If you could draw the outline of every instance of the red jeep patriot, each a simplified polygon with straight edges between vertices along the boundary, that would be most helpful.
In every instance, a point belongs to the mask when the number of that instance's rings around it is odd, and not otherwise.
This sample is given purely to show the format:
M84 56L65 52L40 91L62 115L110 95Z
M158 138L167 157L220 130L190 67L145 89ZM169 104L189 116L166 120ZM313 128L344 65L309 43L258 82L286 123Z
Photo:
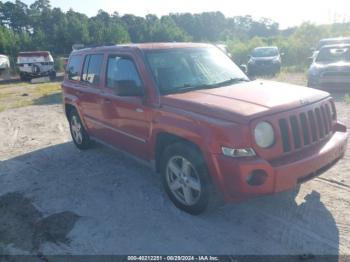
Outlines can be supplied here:
M198 214L205 210L215 195L226 201L239 201L256 196L289 190L301 183L318 175L344 155L348 136L346 127L338 122L334 102L328 93L308 88L268 81L252 81L221 51L212 45L185 43L167 43L163 44L136 44L87 48L73 51L69 59L66 76L62 85L65 109L74 143L80 149L88 149L91 140L99 141L128 152L152 165L161 175L165 190L176 206L192 214Z

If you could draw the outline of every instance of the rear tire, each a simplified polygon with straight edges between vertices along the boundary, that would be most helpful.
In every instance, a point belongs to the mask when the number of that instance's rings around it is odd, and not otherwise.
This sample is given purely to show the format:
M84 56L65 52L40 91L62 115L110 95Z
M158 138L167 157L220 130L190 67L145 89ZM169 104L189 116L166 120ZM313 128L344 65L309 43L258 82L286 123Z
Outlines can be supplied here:
M76 110L71 110L73 111L69 114L69 118L70 130L73 141L77 148L84 150L88 149L90 147L91 143L89 136L85 129L79 116L79 115Z
M216 199L212 183L204 160L201 155L201 153L193 146L189 144L179 142L169 145L162 154L160 172L161 170L162 180L165 190L173 204L180 209L192 215L198 215L207 210L209 203Z

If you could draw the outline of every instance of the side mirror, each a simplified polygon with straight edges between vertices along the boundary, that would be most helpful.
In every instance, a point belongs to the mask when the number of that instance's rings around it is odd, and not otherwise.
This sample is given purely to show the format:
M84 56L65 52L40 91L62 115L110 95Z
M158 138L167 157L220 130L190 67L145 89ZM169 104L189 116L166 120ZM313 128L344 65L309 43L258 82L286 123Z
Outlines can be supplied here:
M242 63L239 67L246 75L247 73L248 69L247 71L247 65L243 64Z
M117 81L117 83L116 87L113 88L118 96L143 96L143 92L141 87L139 86L137 86L136 82L133 80L120 80L122 81Z

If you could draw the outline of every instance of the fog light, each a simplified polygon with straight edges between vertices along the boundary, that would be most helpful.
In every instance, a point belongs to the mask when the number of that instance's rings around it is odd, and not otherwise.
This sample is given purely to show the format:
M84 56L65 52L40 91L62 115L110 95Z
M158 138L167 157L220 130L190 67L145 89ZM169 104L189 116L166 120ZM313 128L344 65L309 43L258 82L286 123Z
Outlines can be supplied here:
M259 170L255 170L250 173L247 178L247 183L252 186L258 186L264 184L266 180L268 175L264 170L258 169Z

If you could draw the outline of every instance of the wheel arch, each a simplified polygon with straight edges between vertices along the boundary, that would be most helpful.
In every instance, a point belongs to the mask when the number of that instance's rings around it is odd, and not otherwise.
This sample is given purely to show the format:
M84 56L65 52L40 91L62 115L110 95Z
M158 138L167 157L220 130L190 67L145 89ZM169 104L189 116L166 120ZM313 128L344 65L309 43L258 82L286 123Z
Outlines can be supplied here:
M65 114L67 118L68 120L69 118L69 117L72 111L76 110L77 112L77 109L73 104L65 103L64 107L65 109Z
M64 106L65 114L68 121L69 121L69 117L71 113L71 112L75 110L78 114L83 125L86 130L88 131L88 129L84 118L83 118L78 106L72 103L66 102L65 101Z
M204 155L199 145L195 142L185 138L173 133L162 131L157 134L155 140L154 148L155 166L156 172L160 172L160 161L162 154L167 147L172 144L177 143L183 143L191 147L200 153L204 161L205 161Z

